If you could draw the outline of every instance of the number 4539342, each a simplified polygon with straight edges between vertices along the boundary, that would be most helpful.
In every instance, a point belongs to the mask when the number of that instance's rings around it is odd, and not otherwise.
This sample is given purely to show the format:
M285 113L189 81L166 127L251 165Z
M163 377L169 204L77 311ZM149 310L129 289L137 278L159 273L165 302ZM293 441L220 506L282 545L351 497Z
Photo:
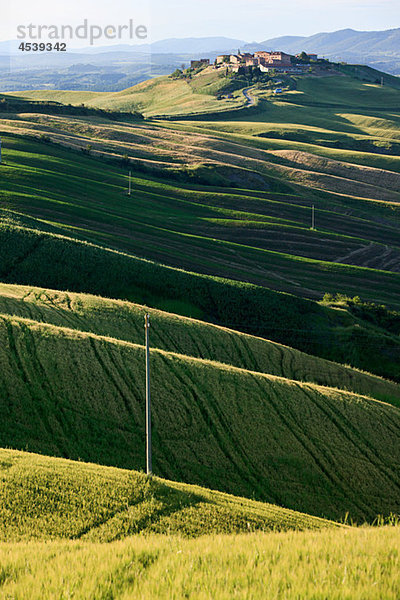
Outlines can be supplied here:
M54 51L66 51L66 43L47 43L41 42L43 43L38 43L22 42L19 46L19 50L28 52L31 51L35 52L39 51L41 52L45 51L49 52Z

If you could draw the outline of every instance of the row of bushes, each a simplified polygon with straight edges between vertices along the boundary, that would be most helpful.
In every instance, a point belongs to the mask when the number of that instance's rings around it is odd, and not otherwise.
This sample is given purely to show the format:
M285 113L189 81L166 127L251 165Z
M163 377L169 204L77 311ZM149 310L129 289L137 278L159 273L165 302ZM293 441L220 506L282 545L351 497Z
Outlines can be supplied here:
M323 298L323 304L330 306L346 307L356 316L377 326L384 329L390 333L396 335L400 335L400 312L390 309L384 305L363 301L359 296L351 297L339 293L335 295L327 293Z
M80 116L95 116L115 120L128 119L143 120L143 115L139 112L135 110L128 112L122 112L85 106L84 103L78 106L49 101L30 101L15 99L16 98L9 99L4 97L0 99L0 112L13 113L24 112L28 112L50 114Z

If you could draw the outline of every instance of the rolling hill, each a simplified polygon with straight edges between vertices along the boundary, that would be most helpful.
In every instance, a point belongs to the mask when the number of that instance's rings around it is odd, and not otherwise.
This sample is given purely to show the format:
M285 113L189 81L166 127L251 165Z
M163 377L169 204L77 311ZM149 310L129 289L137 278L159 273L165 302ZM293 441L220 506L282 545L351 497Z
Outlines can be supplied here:
M259 372L302 382L314 383L357 393L400 407L400 388L398 384L340 364L327 361L274 342L195 319L184 317L122 301L110 300L96 296L21 286L0 284L0 314L82 331L141 345L143 341L143 326L144 314L149 314L152 322L151 342L155 348L188 356L222 363L247 370Z
M263 596L266 589L265 577L268 572L268 593L278 597L284 588L285 597L293 600L301 594L361 600L366 597L376 600L383 596L395 600L398 588L398 553L399 527L351 528L285 509L196 487L144 476L144 474L8 450L0 450L1 491L0 528L1 596L24 600L49 600L61 595L84 598L156 598L168 599L175 595L197 596L199 590L209 590L214 598Z
M224 74L210 68L189 80L167 76L150 79L132 87L119 92L68 91L50 90L15 92L5 95L15 99L21 97L25 100L43 100L80 105L82 102L91 107L117 111L130 111L134 105L147 116L184 114L189 115L198 112L204 113L221 110L228 102L222 103L216 98L219 92L227 83ZM228 103L233 109L245 105L245 97L240 93L237 98Z
M331 522L278 507L205 489L195 486L166 481L156 477L149 478L142 473L26 453L10 450L0 450L0 468L2 479L0 521L0 542L11 541L74 539L89 542L109 542L139 533L164 533L194 537L201 534L246 532L259 530L272 531L316 529L339 526Z
M286 343L315 355L354 365L397 380L399 376L398 360L399 344L397 336L392 330L388 313L388 326L385 325L385 310L383 315L384 327L380 325L379 311L376 319L366 309L366 318L358 318L344 306L333 309L288 295L282 295L262 287L182 271L72 240L67 238L18 227L4 226L0 240L3 255L8 257L3 263L2 280L7 281L28 282L34 285L42 284L56 289L63 287L73 290L124 298L181 314L198 317L230 327ZM57 257L50 267L48 256ZM249 312L253 319L249 323ZM379 361L376 353L379 348Z
M237 349L232 362L241 360L246 344L240 348L235 340L238 335L225 330L220 340L210 332L210 326L184 319L180 328L203 328L214 360L157 348L156 337L151 353L153 410L153 465L155 473L168 479L199 484L237 495L251 497L322 517L341 519L348 513L356 520L373 519L378 515L398 511L398 432L400 425L398 408L359 394L304 382L312 358L248 337L247 348L264 345L269 356L280 351L279 363L290 362L285 374L294 373L290 378L248 370L217 361L228 345L225 335ZM99 321L115 334L128 324L110 302L75 296L69 310L67 297L60 303L40 300L32 302L34 291L26 301L43 319L35 320L3 314L1 318L1 408L0 445L134 469L143 469L144 450L143 376L144 350L140 344L85 331L85 322L97 322L92 312L105 315ZM348 387L369 389L371 394L384 395L398 405L398 387L373 377L325 363L321 369L333 383L347 377ZM46 315L57 314L58 319L76 323L74 328L42 322ZM175 346L168 315L157 314L164 324L168 346ZM192 331L186 333L195 345L200 338ZM135 308L127 305L126 309L133 319ZM185 338L177 332L182 345Z
M329 519L353 518L360 522L399 511L399 479L400 237L398 232L400 196L399 88L389 77L382 88L371 69L333 67L300 77L233 79L208 68L188 78L161 78L115 94L44 92L12 94L2 98L0 124L3 146L0 195L0 278L1 446L137 470L143 469L143 313L150 309L154 330L151 354L153 401L154 467L156 474L171 480L195 484ZM144 113L145 120L125 114L135 109ZM311 206L315 206L316 228L311 229ZM126 194L131 170L132 195ZM233 89L233 98L220 97ZM284 93L273 94L279 84Z
M321 300L327 291L399 308L399 157L335 147L353 145L396 150L396 115L373 117L373 109L344 113L345 107L329 108L329 86L337 77L299 80L296 90L287 92L285 101L260 98L261 111L243 119L241 111L235 120L123 122L94 117L60 116L33 113L5 114L1 121L3 153L1 201L4 224L1 230L2 281L87 292L135 301L261 335L314 354L393 378L399 378L399 340L394 331L381 329L379 319L371 324L350 315L346 308L331 310L293 297ZM359 98L365 90L368 105L382 89L341 76L342 103L351 89ZM325 108L310 107L313 81ZM126 196L128 168L133 169L133 197ZM310 231L312 203L316 205L316 231ZM56 269L48 261L49 253L58 257ZM73 244L72 239L95 244ZM399 93L391 87L388 98ZM377 362L375 348L382 350ZM214 276L231 281L215 281Z
M349 28L333 32L323 32L308 36L286 36L265 40L264 42L248 44L244 47L244 51L252 52L272 48L278 48L291 54L296 54L303 51L319 54L335 61L346 61L350 63L359 63L382 69L396 75L400 74L400 29L396 28L383 31L357 31Z

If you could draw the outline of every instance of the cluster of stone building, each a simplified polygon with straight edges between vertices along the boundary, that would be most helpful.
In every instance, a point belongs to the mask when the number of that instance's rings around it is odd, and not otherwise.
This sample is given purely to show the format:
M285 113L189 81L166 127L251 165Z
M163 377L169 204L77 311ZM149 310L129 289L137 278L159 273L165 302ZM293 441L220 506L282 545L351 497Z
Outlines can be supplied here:
M223 55L218 56L216 60L216 65L221 64L228 63L235 66L239 66L240 65L248 67L252 66L253 67L261 66L270 67L288 67L292 66L291 55L281 52L276 52L258 51L253 54L249 53L243 53L233 54L229 56Z
M258 51L253 54L249 53L241 53L239 50L237 54L223 55L217 56L214 64L215 68L228 67L231 71L239 73L251 67L257 67L263 72L268 72L274 70L281 72L301 72L307 67L296 62L293 58L299 58L299 54L295 57L280 51ZM191 67L196 68L210 65L210 59L199 59L201 60L191 61ZM311 60L318 60L317 54L309 54L308 57Z

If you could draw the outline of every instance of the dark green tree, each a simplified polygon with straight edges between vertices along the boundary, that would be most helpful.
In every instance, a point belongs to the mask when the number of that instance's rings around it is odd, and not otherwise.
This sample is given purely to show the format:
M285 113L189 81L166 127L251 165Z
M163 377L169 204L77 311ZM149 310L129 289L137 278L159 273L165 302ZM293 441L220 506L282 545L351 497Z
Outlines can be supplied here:
M310 59L308 55L304 50L298 57L301 62L308 63L310 62Z

